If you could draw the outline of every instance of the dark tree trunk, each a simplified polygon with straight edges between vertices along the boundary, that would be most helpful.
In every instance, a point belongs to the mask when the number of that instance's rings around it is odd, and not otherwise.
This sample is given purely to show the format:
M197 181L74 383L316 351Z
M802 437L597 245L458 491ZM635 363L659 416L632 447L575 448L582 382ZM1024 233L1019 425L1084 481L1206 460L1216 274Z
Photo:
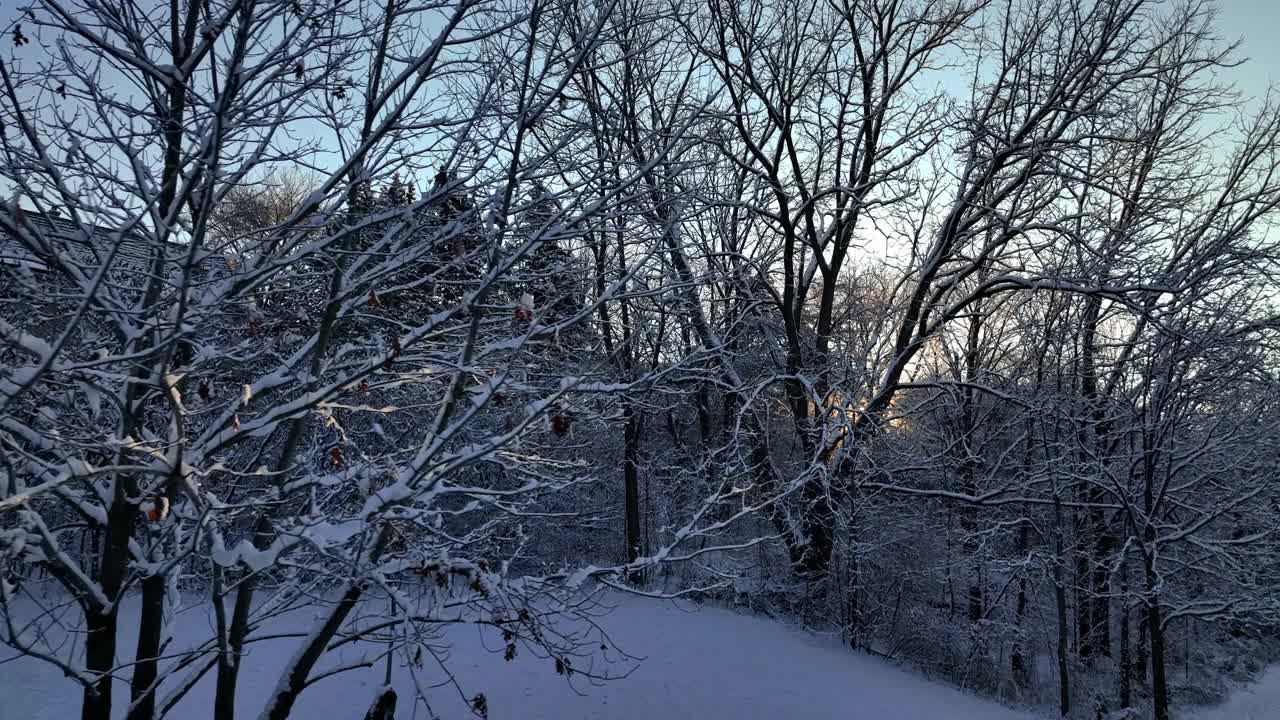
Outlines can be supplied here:
M1165 657L1165 641L1159 604L1153 599L1149 604L1147 610L1151 663L1153 709L1155 720L1169 720L1170 716Z
M803 545L792 555L799 558L793 565L798 578L812 582L827 577L834 548L834 536L836 512L831 490L825 481L825 475L818 474L808 480L800 491L799 524ZM815 431L810 410L811 403L804 385L799 379L791 378L785 383L797 438L804 457L813 457L815 449ZM800 369L800 355L798 349L788 359L790 373L798 373Z
M1119 704L1121 708L1128 708L1132 706L1132 675L1133 671L1130 632L1130 613L1128 601L1128 574L1127 563L1122 565L1120 577L1121 587L1121 602L1119 663L1120 667L1119 692Z
M1057 578L1053 587L1053 597L1057 602L1057 692L1057 701L1061 716L1065 717L1071 714L1071 671L1068 661L1068 644L1070 635L1066 618L1066 588L1062 587L1061 578Z
M225 641L226 645L217 664L217 675L214 711L214 720L233 720L235 713L235 703L242 649L248 633L249 617L256 588L256 577L251 575L240 579L231 621ZM271 544L273 537L273 529L270 518L265 514L261 514L255 527L254 542L256 548L263 549ZM222 602L220 598L214 598L214 602Z
M1144 574L1144 597L1146 604L1146 626L1149 642L1151 670L1151 684L1154 720L1169 720L1170 716L1166 672L1166 660L1165 639L1158 591L1161 581L1155 563L1158 550L1156 530L1154 524L1157 506L1155 490L1155 472L1159 455L1152 449L1151 439L1143 435L1143 464L1144 508L1147 520L1141 534L1143 539L1142 554Z
M1081 495L1092 507L1084 511L1081 524L1083 548L1078 568L1079 601L1078 608L1078 650L1080 657L1087 661L1096 655L1111 656L1109 578L1107 557L1114 547L1113 536L1109 529L1106 514L1096 507L1106 500L1103 490L1095 484L1085 484ZM1085 399L1090 419L1087 430L1082 429L1079 439L1081 447L1092 447L1099 457L1107 458L1104 446L1111 433L1104 409L1096 360L1101 301L1098 297L1090 296L1087 301L1081 329L1083 343L1081 357L1081 392Z
M1082 532L1094 539L1089 550L1083 551L1078 558L1076 575L1077 581L1077 655L1087 662L1098 656L1111 656L1109 577L1106 565L1106 555L1111 551L1112 543L1107 537L1101 516L1091 512L1083 523ZM1102 503L1105 499L1091 490L1086 497L1089 503Z
M119 475L116 479L111 508L108 512L106 537L100 562L100 588L111 603L109 612L102 612L101 608L89 607L86 612L85 664L87 672L97 677L96 683L84 689L81 720L110 720L112 705L112 671L115 665L117 641L118 598L123 587L128 565L129 553L128 543L135 525L136 505L129 503L129 496L133 483L127 475Z
M822 579L828 574L834 546L834 529L836 514L830 489L815 478L807 483L802 492L802 527L805 544L799 555L800 559L796 566L797 574L805 580L814 581Z
M1064 549L1061 504L1055 497L1054 509L1057 527L1056 548L1057 559L1054 564L1053 571L1057 617L1058 640L1057 647L1057 660L1059 679L1059 696L1060 716L1067 717L1070 713L1070 681L1068 657L1069 629L1066 589L1064 585L1062 565Z
M699 445L704 451L708 449L712 439L713 431L709 392L705 383L699 383L696 392L696 402L699 432Z
M962 493L972 496L977 494L977 466L978 460L974 437L978 430L976 399L973 387L980 381L979 364L981 321L981 304L975 304L969 322L964 360L964 379L967 384L962 393L961 424L958 445L962 454L958 464ZM977 506L965 504L961 507L959 513L961 528L963 533L962 546L967 557L972 558L974 563L967 591L968 617L971 623L977 623L984 615L983 570L980 547L976 537L979 522Z
M244 578L237 593L225 649L218 661L218 666L214 707L214 720L234 720L239 668L243 646L248 630L249 612L251 608L253 595L253 578ZM215 602L222 602L220 598L215 598Z
M1137 657L1135 661L1135 666L1134 675L1139 682L1144 684L1148 682L1147 674L1148 672L1148 649L1147 617L1145 612L1140 612L1138 620L1138 632L1139 636L1136 648L1137 652Z
M365 716L365 720L394 720L395 711L397 702L397 695L393 688L388 686L380 690L379 694L374 703L367 712Z
M856 510L856 484L849 484L850 491L846 493L848 518L847 532L848 584L845 590L847 609L848 607L847 630L850 645L854 650L861 647L863 623L862 612L859 542L860 530L858 514Z
M1146 610L1147 628L1150 646L1152 699L1154 720L1170 720L1170 714L1166 668L1165 634L1162 625L1162 614L1158 598L1155 592L1155 578L1148 559L1147 592L1147 606Z
M131 708L127 720L152 720L155 715L156 684L158 676L158 665L163 627L164 603L166 591L164 575L150 575L142 581L141 615L134 669L131 684Z
M645 551L641 535L641 520L638 470L640 446L639 417L631 403L628 401L624 403L624 460L626 560L631 564L644 555ZM643 574L637 570L630 573L628 578L634 585L643 581Z
M102 532L100 528L94 528L90 533L89 539L90 543L89 557L88 562L89 566L87 570L91 577L97 576L100 570L99 561L102 551L101 542L102 536Z
M965 592L967 604L967 618L970 623L977 623L984 616L984 595L981 582L983 569L980 557L981 549L977 541L978 523L976 508L971 506L962 506L958 512L961 535L961 550L964 556L973 560ZM961 490L965 495L972 495L976 492L971 463L964 461L961 468L962 483Z
M1074 593L1075 597L1075 644L1077 656L1088 661L1092 654L1089 629L1092 620L1091 615L1092 606L1088 596L1089 576L1087 555L1082 552L1077 555L1074 577L1075 583ZM1079 531L1083 533L1084 529L1082 524L1078 524Z
M769 518L787 550L791 564L795 568L800 567L803 561L805 549L804 544L796 539L796 530L792 525L792 520L782 502L769 503ZM777 478L770 459L766 436L762 433L756 433L752 449L749 456L749 462L758 487L767 495L772 495L777 489Z
M306 686L311 670L325 651L327 645L337 632L362 595L360 588L352 585L345 593L331 611L320 631L311 636L301 651L292 667L288 668L288 674L268 702L267 710L263 714L264 720L287 720L298 697Z
M1111 607L1109 567L1110 561L1109 556L1114 549L1113 535L1108 529L1105 515L1099 510L1093 520L1093 525L1098 535L1098 541L1091 579L1092 616L1091 632L1094 652L1106 657L1112 657L1111 638ZM1106 500L1099 491L1093 501L1100 503Z
M968 615L970 623L976 623L983 618L984 599L982 590L979 584L975 583L970 586L968 593ZM977 574L977 568L975 568L975 577Z
M1070 713L1070 683L1068 657L1069 629L1067 617L1066 592L1061 579L1061 571L1059 570L1055 579L1055 597L1057 609L1058 631L1057 659L1059 679L1059 686L1060 716L1067 717Z
M287 674L280 682L261 716L262 720L287 720L298 697L307 686L311 671L326 651L329 644L364 594L361 584L354 583L347 588L342 597L330 611L323 625L307 638L305 645L301 648ZM390 535L389 526L384 526L375 540L368 559L376 562L384 551Z
M1030 683L1030 672L1023 653L1024 642L1021 635L1024 631L1028 597L1027 579L1025 573L1019 577L1018 590L1015 607L1015 626L1018 632L1018 637L1011 654L1010 670L1015 683L1021 688L1027 688ZM1017 547L1019 555L1025 555L1028 543L1028 524L1024 521L1019 527Z
M88 671L98 674L98 678L93 685L84 689L82 705L82 720L110 720L112 703L112 677L110 671L114 665L117 633L117 615L114 605L112 610L105 614L92 610L86 613L85 661Z

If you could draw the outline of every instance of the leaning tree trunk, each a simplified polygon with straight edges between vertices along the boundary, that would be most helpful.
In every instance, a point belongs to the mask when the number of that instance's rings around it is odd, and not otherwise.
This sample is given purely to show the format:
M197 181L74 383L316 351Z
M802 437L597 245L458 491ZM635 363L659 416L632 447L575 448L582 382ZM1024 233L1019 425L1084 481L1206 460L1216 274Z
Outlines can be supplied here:
M330 611L323 624L311 633L291 666L287 668L261 717L265 720L287 720L298 697L307 685L311 671L363 594L358 584L353 583Z

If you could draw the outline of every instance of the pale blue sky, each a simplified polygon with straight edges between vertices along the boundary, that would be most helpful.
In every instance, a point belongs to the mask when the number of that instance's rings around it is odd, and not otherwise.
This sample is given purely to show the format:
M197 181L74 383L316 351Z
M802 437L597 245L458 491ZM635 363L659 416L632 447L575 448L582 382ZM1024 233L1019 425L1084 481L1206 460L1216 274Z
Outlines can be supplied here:
M1280 37L1276 36L1280 28L1280 0L1216 0L1217 13L1216 28L1221 41L1225 43L1239 41L1238 55L1243 64L1222 71L1222 79L1236 86L1244 96L1244 109L1250 109L1271 87L1280 90ZM13 21L17 18L19 9L33 3L35 0L0 0L0 55L6 56L15 55L29 62L42 52L38 42L30 44L14 53L10 37ZM1153 4L1168 6L1185 0L1153 0ZM963 94L968 82L962 81L954 89ZM950 80L944 76L935 76L946 87ZM139 0L144 5L161 2L166 0ZM32 35L32 30L28 25L27 33Z
M1217 26L1221 39L1226 42L1239 40L1241 44L1239 51L1243 64L1224 73L1224 79L1234 83L1249 99L1256 100L1266 93L1268 87L1280 87L1280 39L1276 36L1280 28L1280 0L1215 0L1218 11ZM9 43L9 33L20 8L29 5L33 0L0 0L0 43L6 56L13 50ZM1175 3L1183 0L1154 0L1158 4ZM27 57L27 49L35 46L30 45L18 54Z
M1261 96L1270 85L1280 85L1280 37L1276 36L1280 28L1280 0L1218 0L1219 14L1217 25L1224 40L1242 40L1240 53L1249 58L1248 62L1232 71L1230 77L1236 81L1243 92L1256 98Z

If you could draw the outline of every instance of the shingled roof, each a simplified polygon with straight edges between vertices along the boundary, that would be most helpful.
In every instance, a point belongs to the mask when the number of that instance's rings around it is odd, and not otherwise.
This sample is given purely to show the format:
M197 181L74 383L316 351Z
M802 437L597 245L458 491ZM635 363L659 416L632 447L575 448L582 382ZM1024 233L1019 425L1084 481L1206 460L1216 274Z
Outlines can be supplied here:
M124 232L120 229L22 208L15 213L0 204L0 265L10 265L38 272L49 271L49 258L60 253L68 253L90 266L99 263L115 251L111 269L121 271L143 271L151 254L152 240L137 231ZM174 256L184 252L189 248L182 243L168 242ZM15 234L14 228L21 228L25 235L21 238Z

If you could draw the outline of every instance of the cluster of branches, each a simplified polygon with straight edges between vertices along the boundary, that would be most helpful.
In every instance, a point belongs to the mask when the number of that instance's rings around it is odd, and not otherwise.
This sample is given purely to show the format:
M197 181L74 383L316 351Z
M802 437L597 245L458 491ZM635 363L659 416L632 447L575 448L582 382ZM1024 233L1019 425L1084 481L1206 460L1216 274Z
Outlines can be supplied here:
M1080 709L1069 679L1114 652L1117 705L1149 701L1157 720L1169 718L1168 633L1196 622L1224 629L1276 621L1280 555L1266 518L1276 508L1275 241L1267 232L1280 200L1280 115L1270 97L1248 115L1217 73L1235 61L1213 35L1209 4L1124 0L828 0L679 3L465 0L460 2L224 0L155 5L39 0L10 30L15 50L0 66L0 173L16 195L1 215L0 551L13 577L0 585L0 641L59 666L84 689L84 718L110 717L113 675L130 677L130 718L164 716L206 672L216 673L218 720L233 718L240 655L274 618L305 600L326 608L266 702L262 717L283 719L337 646L377 640L390 663L418 655L434 627L467 613L566 662L589 642L546 626L591 582L665 596L697 583L821 598L853 646L900 656L929 617L958 632L948 670L965 674L984 662L1021 690L1035 685L1038 653L1055 656L1059 710ZM167 611L189 582L213 607L215 632L196 648L166 647ZM143 612L133 659L119 664L119 604L137 587ZM31 620L30 576L39 568L71 599ZM697 559L676 588L656 589L652 568ZM50 640L55 623L84 631L83 653ZM1034 639L1038 609L1054 609L1053 637Z
M574 502L600 483L577 441L616 415L628 392L658 380L643 372L615 381L617 330L583 328L585 320L663 287L638 288L635 277L660 278L663 264L655 250L598 269L593 287L570 251L619 226L655 248L662 229L644 220L647 166L620 167L588 152L588 123L551 128L566 84L613 31L644 21L602 4L589 15L557 3L263 2L232 0L175 4L38 2L11 29L15 50L0 66L3 174L15 197L3 211L3 378L0 382L0 505L6 577L0 591L3 643L58 666L83 689L83 718L111 718L115 678L129 679L128 717L163 717L206 675L216 676L215 718L234 717L241 656L281 615L305 603L323 608L261 709L263 718L286 718L304 688L347 667L324 667L331 651L352 643L381 643L387 660L414 664L441 624L464 618L497 627L511 657L522 642L568 666L579 649L602 646L594 630L554 627L554 618L573 614L586 583L616 584L654 564L714 551L722 542L683 550L751 511L687 513L679 535L649 556L600 550L598 566L550 565L539 551L549 528L594 518ZM193 586L212 608L213 633L189 648L171 643L172 611ZM31 581L37 569L62 587L68 600L44 609ZM141 609L137 628L120 624L121 604L137 589ZM55 628L83 634L83 642L63 643ZM468 705L483 716L487 701L468 692ZM426 681L413 700L427 702Z
M726 421L755 473L755 487L775 494L770 517L798 583L827 592L851 644L929 662L967 682L1027 689L1038 655L1055 656L1059 711L1094 713L1093 702L1127 708L1142 700L1159 720L1169 717L1168 631L1202 621L1237 639L1256 623L1275 629L1277 546L1268 518L1276 507L1274 297L1277 246L1272 227L1280 201L1280 125L1271 96L1246 113L1218 73L1236 61L1213 34L1211 5L1134 2L719 3L679 20L691 75L719 89L704 111L704 165L674 174L688 244L707 271L702 305L710 308L717 353L708 366L729 407L746 392L757 405L750 425ZM1070 688L1073 671L1101 672L1095 658L1117 654L1106 675L1116 692ZM961 638L946 652L912 628L929 627L939 607ZM1030 619L1039 607L1056 610L1057 636L1033 644ZM938 88L958 73L965 91Z

